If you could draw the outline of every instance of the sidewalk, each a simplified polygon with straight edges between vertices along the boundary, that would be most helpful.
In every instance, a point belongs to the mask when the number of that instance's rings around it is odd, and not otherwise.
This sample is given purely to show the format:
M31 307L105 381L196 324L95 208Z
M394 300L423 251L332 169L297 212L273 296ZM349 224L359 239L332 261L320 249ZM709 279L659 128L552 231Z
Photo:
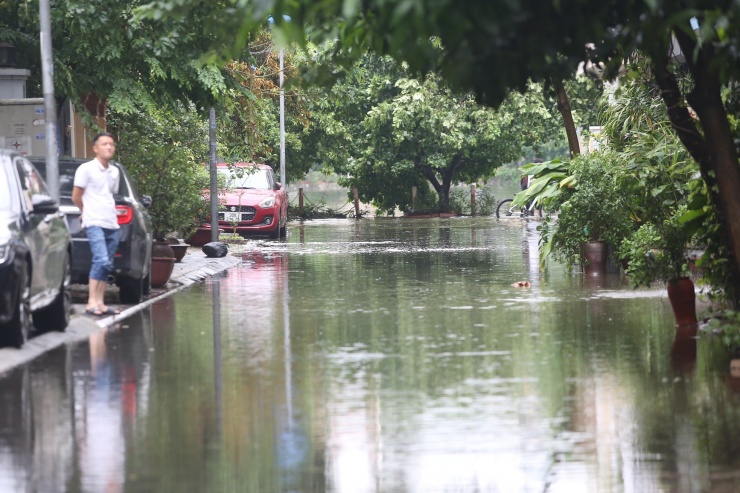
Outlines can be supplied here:
M121 310L121 314L105 317L92 316L84 314L87 291L87 285L76 285L72 287L73 312L67 329L63 332L53 332L30 338L28 342L21 349L7 348L0 348L0 376L14 367L23 364L60 345L82 341L93 333L106 328L121 319L140 311L161 299L170 296L196 282L223 271L240 263L242 259L231 254L221 258L208 258L198 247L191 247L181 262L175 264L171 278L165 287L152 290L142 303L133 306L117 304L117 287L109 286L106 293L106 301L113 307Z

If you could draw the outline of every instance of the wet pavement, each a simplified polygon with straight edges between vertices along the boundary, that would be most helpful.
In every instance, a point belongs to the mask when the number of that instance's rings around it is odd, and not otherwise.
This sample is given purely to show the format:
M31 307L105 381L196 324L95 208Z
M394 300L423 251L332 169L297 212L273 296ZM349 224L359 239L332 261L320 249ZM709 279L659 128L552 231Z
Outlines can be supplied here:
M729 374L729 358L715 339L697 336L696 328L676 329L664 288L633 290L619 273L592 280L553 264L545 274L538 271L536 223L480 218L408 220L317 221L291 225L287 242L249 242L236 260L240 264L184 288L87 336L82 342L65 344L0 377L0 491L273 492L659 492L740 492L740 381ZM517 280L531 283L526 289L512 286Z

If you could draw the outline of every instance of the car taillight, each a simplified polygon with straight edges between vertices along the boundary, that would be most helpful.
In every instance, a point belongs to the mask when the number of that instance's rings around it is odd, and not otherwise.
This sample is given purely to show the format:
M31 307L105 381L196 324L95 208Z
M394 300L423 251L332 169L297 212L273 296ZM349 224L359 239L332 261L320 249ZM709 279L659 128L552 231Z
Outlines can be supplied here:
M123 206L117 205L116 209L118 224L121 225L127 224L131 222L133 218L133 208L129 206Z

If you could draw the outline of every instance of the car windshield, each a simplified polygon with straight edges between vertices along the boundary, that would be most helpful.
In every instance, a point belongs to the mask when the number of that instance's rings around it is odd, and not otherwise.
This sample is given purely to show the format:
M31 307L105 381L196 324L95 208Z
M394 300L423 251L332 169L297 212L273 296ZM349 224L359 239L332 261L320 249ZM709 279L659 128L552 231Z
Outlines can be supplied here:
M9 178L6 173L5 167L0 166L0 211L7 211L11 209L11 203L9 183Z
M268 190L271 188L267 174L268 170L256 168L222 168L217 170L220 175L225 177L225 187L235 189L261 189Z

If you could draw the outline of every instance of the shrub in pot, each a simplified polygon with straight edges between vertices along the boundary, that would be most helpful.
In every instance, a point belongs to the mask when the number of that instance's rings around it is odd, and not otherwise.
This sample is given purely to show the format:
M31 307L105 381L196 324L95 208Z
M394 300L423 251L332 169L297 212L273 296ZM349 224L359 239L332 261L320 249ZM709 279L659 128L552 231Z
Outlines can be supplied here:
M617 248L625 237L633 231L634 227L625 204L629 199L618 186L618 181L614 174L614 155L607 153L594 153L573 158L569 163L569 171L572 176L566 183L575 184L572 189L561 187L562 192L546 206L548 210L559 209L555 228L549 219L543 230L547 235L545 249L549 249L554 258L564 262L569 266L584 264L583 255L584 245L590 242L600 242Z
M156 109L143 114L111 115L109 122L116 130L120 137L118 152L121 160L125 162L138 190L152 197L152 205L149 210L152 221L154 240L164 241L168 234L174 233L179 237L186 238L197 227L196 218L203 214L204 204L201 191L209 186L209 175L202 163L208 161L208 133L206 122L200 119L193 108L182 106L179 111Z
M696 323L695 299L694 286L689 276L688 260L686 254L686 249L692 237L692 227L682 219L686 212L686 206L681 206L669 217L661 223L648 223L643 225L632 235L623 241L620 250L620 255L629 259L626 270L626 274L635 286L648 285L655 281L665 282L678 326Z

